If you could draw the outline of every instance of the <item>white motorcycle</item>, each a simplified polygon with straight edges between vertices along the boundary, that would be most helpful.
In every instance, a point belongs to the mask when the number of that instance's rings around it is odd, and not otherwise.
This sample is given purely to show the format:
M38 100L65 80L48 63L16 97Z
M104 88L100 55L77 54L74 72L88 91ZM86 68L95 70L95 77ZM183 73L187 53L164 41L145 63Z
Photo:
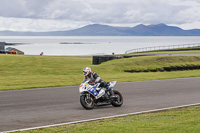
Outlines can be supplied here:
M88 80L87 82L82 83L79 88L79 91L81 95L80 98L80 102L82 106L86 109L92 109L95 107L93 106L109 105L113 105L115 107L120 107L123 103L123 98L120 92L115 90L113 90L114 86L115 86L117 81L109 82L109 84L108 89L99 87L100 85L100 83L98 83L94 85L90 85ZM114 98L112 98L110 93L109 90L110 89L112 89L114 93Z

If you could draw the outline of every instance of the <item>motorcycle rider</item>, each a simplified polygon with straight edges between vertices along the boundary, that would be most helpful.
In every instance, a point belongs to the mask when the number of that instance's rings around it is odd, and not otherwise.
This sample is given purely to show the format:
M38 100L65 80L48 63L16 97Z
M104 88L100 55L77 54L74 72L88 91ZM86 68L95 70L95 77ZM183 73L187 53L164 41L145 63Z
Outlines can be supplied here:
M85 78L82 83L87 82L85 81L90 80L90 82L88 83L93 84L100 83L100 86L98 87L103 87L107 89L108 89L108 84L100 78L96 72L92 72L91 68L90 67L86 67L83 69L83 73L85 77ZM109 89L110 95L111 93L111 98L115 98L114 93L112 89ZM100 95L99 93L98 95Z

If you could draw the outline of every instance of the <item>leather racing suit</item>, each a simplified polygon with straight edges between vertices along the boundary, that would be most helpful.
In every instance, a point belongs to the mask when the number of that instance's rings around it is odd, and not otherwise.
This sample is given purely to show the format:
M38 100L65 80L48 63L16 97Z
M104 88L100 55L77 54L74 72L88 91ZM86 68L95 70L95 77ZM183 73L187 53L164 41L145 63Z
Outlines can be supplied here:
M107 83L100 78L96 72L92 72L88 75L84 77L86 78L81 82L83 83L87 81L88 79L90 81L89 84L93 84L93 85L97 83L100 83L100 87L104 87L107 88Z

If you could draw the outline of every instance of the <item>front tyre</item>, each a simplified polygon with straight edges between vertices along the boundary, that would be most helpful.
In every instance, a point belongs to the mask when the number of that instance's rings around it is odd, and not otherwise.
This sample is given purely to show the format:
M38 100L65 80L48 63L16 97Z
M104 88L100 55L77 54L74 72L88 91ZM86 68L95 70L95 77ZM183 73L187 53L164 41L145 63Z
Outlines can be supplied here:
M94 98L89 96L90 95L81 95L80 98L80 102L82 106L86 109L90 110L94 108Z
M120 92L115 90L113 90L114 93L117 98L116 99L111 101L111 104L115 107L120 107L123 103L123 98Z

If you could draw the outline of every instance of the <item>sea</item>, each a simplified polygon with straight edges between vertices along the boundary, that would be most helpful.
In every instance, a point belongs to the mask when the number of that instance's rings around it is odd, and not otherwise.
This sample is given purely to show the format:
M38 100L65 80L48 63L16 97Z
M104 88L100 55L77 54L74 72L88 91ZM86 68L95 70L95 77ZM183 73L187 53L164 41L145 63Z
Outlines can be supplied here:
M43 55L52 56L83 56L102 55L121 54L125 54L126 51L133 49L149 47L165 46L178 45L191 44L195 44L200 43L200 36L0 36L0 42L13 43L17 44L16 45L8 46L5 47L12 47L24 52L26 56L27 55L40 55L41 52L43 52Z

